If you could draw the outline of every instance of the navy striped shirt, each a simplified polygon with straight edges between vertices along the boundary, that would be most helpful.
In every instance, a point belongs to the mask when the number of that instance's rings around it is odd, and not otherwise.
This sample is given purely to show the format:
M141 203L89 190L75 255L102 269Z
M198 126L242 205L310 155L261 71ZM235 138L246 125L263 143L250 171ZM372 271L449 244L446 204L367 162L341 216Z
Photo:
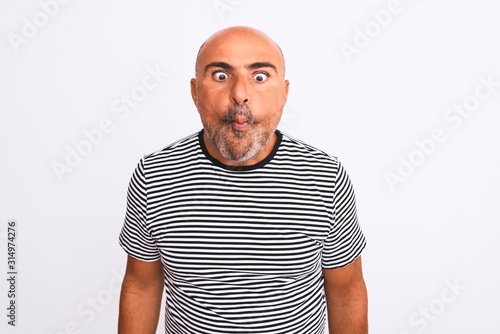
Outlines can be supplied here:
M325 333L326 305L323 284L322 269L342 267L354 261L365 247L365 239L357 221L354 193L349 177L338 159L278 131L278 139L271 154L256 165L240 167L226 166L210 156L203 142L203 130L142 158L131 178L128 192L126 217L120 236L120 244L130 256L145 261L161 260L164 268L166 299L165 329L170 333Z

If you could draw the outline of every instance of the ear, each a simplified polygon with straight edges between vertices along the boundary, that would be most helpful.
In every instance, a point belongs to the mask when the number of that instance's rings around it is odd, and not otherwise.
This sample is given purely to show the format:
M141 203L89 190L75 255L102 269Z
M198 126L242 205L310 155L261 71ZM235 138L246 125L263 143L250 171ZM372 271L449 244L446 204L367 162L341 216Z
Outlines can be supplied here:
M192 78L190 81L191 95L194 103L198 108L197 101L198 101L197 96L197 82L195 78Z
M284 87L283 95L284 99L283 104L286 104L287 99L289 90L289 84L290 84L289 80L285 80Z

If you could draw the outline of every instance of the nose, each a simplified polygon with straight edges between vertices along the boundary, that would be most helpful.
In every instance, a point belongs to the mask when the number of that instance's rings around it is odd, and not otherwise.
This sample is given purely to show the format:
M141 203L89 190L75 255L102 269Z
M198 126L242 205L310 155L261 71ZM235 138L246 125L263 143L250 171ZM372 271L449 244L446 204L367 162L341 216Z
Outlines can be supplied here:
M249 91L247 84L248 84L246 80L243 78L235 78L232 85L231 90L231 98L236 104L240 105L247 104L250 102Z

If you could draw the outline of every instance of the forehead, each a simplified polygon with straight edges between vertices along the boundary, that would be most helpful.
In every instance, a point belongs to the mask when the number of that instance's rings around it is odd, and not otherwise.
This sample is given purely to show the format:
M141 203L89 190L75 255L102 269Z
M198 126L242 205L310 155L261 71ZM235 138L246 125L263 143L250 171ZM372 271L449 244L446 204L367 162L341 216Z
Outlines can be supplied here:
M284 66L281 52L278 46L267 36L249 32L236 32L234 33L227 33L215 35L205 42L200 50L197 61L197 67L202 67L209 63L221 61L235 66L242 66L257 62L269 62L274 64L280 72Z

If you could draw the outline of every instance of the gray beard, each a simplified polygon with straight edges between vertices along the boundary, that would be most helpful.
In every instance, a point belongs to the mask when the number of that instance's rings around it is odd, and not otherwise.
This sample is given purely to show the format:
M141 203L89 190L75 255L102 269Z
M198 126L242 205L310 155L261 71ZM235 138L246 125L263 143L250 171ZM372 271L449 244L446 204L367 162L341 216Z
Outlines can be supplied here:
M259 127L255 127L255 121L253 116L248 108L230 108L222 122L219 122L216 127L212 128L204 127L208 138L224 158L236 162L244 162L250 160L263 150L265 146L269 141L274 133L275 129L265 132ZM231 124L237 115L241 115L245 117L247 122L247 127L251 127L246 131L240 131L231 129ZM235 141L230 139L231 134L239 140Z
M209 139L221 154L226 159L236 162L244 162L251 159L261 152L270 139L273 133L267 133L265 134L260 131L254 132L252 137L249 133L238 131L233 131L236 137L241 140L245 140L245 143L237 143L231 144L229 140L229 135L225 129L220 129L220 128L213 131L213 132L205 130Z

